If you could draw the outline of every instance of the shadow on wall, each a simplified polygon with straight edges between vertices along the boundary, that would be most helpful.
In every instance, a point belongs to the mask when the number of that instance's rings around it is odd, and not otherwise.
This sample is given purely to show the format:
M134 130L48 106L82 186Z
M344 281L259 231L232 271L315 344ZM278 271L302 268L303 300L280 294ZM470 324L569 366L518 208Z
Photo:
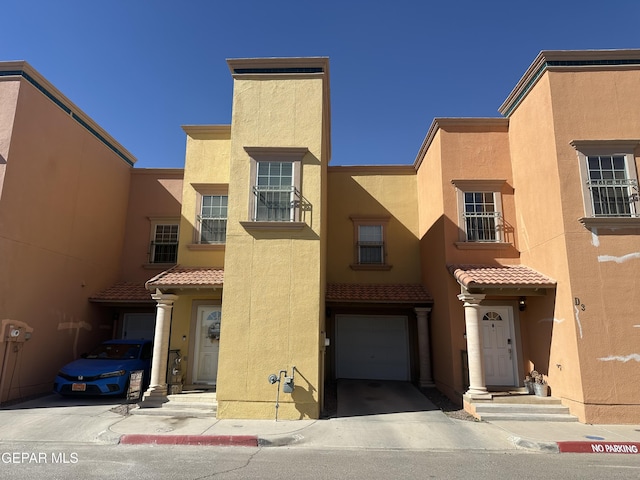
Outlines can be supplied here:
M299 419L309 418L314 419L318 414L318 403L316 399L314 399L314 394L317 390L296 367L295 372L296 384L291 396L296 408L300 414ZM306 384L306 388L298 383L301 378Z

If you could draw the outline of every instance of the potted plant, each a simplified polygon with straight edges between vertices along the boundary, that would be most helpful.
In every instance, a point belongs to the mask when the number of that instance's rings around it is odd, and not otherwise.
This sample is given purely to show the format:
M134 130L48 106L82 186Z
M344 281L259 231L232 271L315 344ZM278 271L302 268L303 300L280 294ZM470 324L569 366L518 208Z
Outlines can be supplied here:
M531 372L531 377L533 380L533 389L536 396L544 397L548 396L548 384L544 378L544 376L535 370Z
M526 375L524 381L524 385L527 390L527 393L531 395L535 393L534 390L534 382L533 378L529 375Z

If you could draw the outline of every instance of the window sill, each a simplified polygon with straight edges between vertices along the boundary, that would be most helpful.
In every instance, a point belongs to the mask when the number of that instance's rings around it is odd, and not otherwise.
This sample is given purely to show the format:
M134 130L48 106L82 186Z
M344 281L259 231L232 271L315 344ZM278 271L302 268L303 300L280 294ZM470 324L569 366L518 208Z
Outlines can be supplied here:
M580 223L587 228L623 229L626 228L640 228L640 217L584 217L579 219Z
M187 244L187 249L191 251L220 251L225 249L225 243L221 243L219 244Z
M306 226L305 222L259 221L244 221L239 223L248 231L298 231L303 230Z
M500 250L507 249L513 246L511 243L499 242L455 242L456 248L463 250Z
M387 271L391 269L393 265L383 264L351 264L350 267L352 270L363 271Z

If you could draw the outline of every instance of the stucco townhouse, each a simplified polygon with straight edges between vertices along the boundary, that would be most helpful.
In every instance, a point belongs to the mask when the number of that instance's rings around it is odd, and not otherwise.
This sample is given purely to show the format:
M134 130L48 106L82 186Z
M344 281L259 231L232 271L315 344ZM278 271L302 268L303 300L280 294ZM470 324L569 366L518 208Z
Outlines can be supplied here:
M551 392L581 421L591 423L637 423L640 416L638 377L640 222L637 175L640 138L640 51L636 50L541 51L501 106L497 118L436 118L432 123L414 161L399 165L331 165L331 121L328 58L275 58L227 60L234 81L231 125L185 125L186 159L183 169L137 169L134 157L25 62L0 62L0 318L2 322L0 402L48 391L58 368L104 338L154 338L151 384L141 400L141 407L159 407L171 392L170 355L180 355L183 389L216 389L218 418L273 418L275 391L280 387L278 418L319 418L323 409L325 384L342 378L409 381L423 388L437 388L474 414L479 403L490 402L500 393L522 390L525 378L533 369L541 373ZM283 384L268 381L273 373Z

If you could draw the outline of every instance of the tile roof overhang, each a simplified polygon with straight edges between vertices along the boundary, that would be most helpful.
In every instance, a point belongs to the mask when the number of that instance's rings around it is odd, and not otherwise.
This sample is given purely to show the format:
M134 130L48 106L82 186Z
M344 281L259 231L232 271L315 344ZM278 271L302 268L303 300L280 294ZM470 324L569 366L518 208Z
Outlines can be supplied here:
M425 304L433 304L433 299L424 286L420 284L354 284L328 283L326 290L326 301L330 303L345 303L408 304L412 305Z
M190 289L219 288L223 286L224 272L223 268L211 267L188 267L177 265L159 274L147 281L145 285L148 290L163 289Z
M461 286L469 292L486 292L506 294L513 291L524 290L530 292L541 291L556 288L556 281L524 265L512 265L508 266L496 265L448 264L447 268Z
M151 292L145 288L144 283L124 282L119 282L95 294L88 299L91 303L122 304L154 304L157 302L151 298Z

